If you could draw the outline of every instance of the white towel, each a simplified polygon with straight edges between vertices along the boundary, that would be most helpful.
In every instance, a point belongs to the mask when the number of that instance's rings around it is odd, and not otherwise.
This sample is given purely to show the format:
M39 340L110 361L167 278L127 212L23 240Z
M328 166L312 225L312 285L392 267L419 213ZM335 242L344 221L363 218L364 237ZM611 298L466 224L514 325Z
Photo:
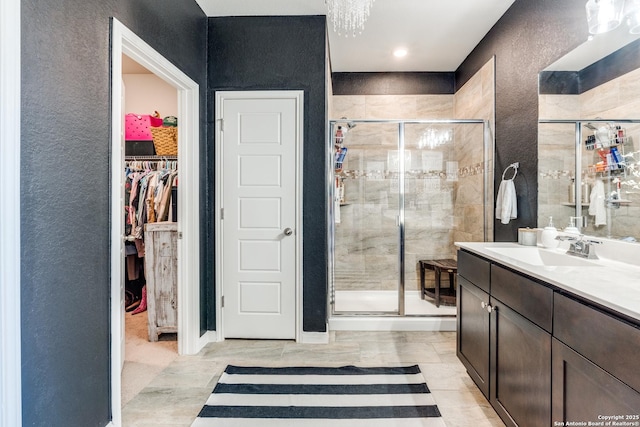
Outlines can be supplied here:
M588 211L589 215L595 216L595 226L606 225L606 213L605 202L604 185L601 179L597 179L594 184L593 188L590 195L590 203Z
M502 180L502 181L499 187L496 203L496 218L500 220L502 224L508 224L511 219L517 219L517 200L514 182L513 179Z

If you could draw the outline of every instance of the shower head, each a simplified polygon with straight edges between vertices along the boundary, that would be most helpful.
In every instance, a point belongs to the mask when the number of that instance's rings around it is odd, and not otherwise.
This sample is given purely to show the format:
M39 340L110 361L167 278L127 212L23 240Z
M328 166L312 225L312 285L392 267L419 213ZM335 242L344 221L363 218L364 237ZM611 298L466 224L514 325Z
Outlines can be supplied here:
M346 124L347 130L350 130L357 126L356 125L354 122L347 122ZM342 117L341 120L347 120L347 117Z

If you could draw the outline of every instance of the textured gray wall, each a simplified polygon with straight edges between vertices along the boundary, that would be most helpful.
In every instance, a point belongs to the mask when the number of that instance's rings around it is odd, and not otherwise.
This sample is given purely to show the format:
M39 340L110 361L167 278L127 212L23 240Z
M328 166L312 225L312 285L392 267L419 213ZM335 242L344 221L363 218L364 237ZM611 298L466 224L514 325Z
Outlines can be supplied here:
M455 87L455 72L333 72L332 77L332 83L333 95L410 95L433 94L453 94Z
M303 228L303 331L322 332L326 330L327 279L326 162L326 94L325 45L326 25L324 16L302 16L298 17L247 17L209 18L209 109L214 111L215 90L304 90ZM212 112L209 117L211 130L214 125ZM214 313L210 311L210 319L214 319Z
M520 162L520 168L515 183L518 196L518 218L505 226L496 221L494 235L496 241L517 241L517 227L537 227L537 169L538 73L543 69L587 39L588 34L584 4L584 0L517 0L456 71L456 87L460 87L495 54L496 60L496 141L495 188L497 193L503 170L512 162Z
M110 175L110 17L113 15L201 85L201 146L206 140L206 18L194 0L55 0L47 1L25 0L22 4L22 94L21 231L22 353L23 421L25 426L105 426L110 418L110 352L109 345L110 323L110 226L109 219Z

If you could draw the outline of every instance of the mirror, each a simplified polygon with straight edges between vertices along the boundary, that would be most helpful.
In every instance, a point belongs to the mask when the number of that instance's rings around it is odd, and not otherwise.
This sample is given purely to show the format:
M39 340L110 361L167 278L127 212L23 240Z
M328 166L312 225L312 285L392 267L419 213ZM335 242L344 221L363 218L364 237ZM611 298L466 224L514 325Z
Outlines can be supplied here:
M622 25L618 30L596 36L554 63L540 73L539 90L538 161L538 227L545 227L551 216L556 227L563 230L573 222L585 235L640 242L640 62L639 58L640 44L639 35L631 35Z

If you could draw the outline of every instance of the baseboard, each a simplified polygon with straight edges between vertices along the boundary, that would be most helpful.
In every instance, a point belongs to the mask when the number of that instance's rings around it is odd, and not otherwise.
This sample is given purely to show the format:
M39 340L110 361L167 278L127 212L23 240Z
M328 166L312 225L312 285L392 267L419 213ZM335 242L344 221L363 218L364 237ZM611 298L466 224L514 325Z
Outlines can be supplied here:
M337 316L331 318L329 321L330 330L335 331L339 330L344 331L432 331L447 332L456 330L456 319L454 316L450 317L370 317Z
M329 344L329 330L327 325L327 332L302 332L299 342L303 344Z
M105 427L115 427L115 424L113 422L109 422Z
M197 344L197 348L198 352L208 344L210 343L217 342L218 340L218 336L216 331L211 331L209 330L204 333L199 339Z

